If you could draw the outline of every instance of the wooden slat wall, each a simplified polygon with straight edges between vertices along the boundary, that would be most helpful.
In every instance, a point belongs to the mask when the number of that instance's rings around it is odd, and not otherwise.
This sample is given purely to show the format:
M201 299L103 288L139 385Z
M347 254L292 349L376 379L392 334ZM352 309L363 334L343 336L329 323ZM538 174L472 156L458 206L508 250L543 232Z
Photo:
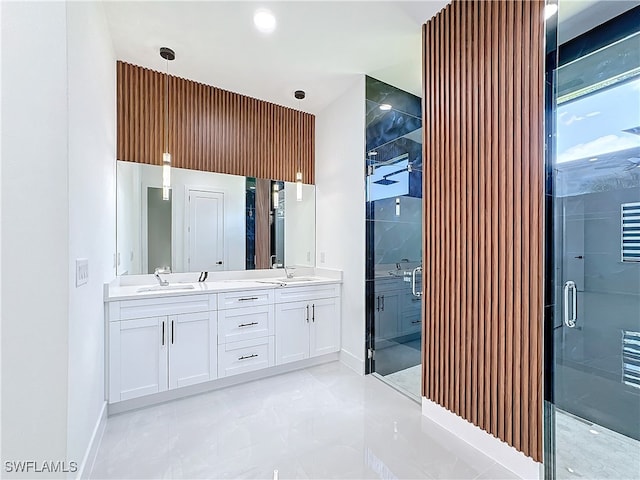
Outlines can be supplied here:
M296 170L301 169L304 183L314 184L314 145L315 117L314 115L169 75L169 124L168 149L172 156L172 163L175 167L294 182ZM119 61L117 65L117 159L160 166L165 144L164 128L165 74Z
M271 181L267 179L257 179L256 184L255 197L256 201L255 210L255 237L256 241L255 250L255 265L256 269L266 269L271 268L270 231L270 216L272 196L271 185Z
M424 112L424 276L423 395L496 436L539 462L542 457L541 336L542 314L542 198L543 46L542 1L462 1L456 0L423 27L424 63Z

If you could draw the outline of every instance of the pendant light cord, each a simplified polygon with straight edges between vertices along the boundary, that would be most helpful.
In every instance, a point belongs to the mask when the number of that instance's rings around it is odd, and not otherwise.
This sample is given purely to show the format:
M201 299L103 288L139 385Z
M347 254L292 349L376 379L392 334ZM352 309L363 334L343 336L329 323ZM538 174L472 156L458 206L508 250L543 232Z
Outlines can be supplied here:
M168 153L168 129L169 115L168 111L169 97L169 85L168 62L168 58L165 59L166 65L165 88L165 147L164 151Z
M298 99L298 107L299 113L298 130L297 134L298 140L298 172L301 172L301 139L300 141L301 135L301 125L302 121L301 108L301 101L302 100Z

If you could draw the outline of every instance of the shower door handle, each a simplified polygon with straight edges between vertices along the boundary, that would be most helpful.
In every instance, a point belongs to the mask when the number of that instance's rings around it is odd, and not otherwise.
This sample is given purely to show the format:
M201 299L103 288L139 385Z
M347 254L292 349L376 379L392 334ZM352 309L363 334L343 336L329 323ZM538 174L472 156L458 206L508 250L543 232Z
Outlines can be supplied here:
M414 268L412 272L412 294L416 297L420 298L422 296L422 292L417 292L416 289L416 275L418 272L422 273L422 267L420 266L415 268Z
M564 286L564 322L567 327L572 328L576 327L577 313L577 288L575 282L571 281L567 281Z

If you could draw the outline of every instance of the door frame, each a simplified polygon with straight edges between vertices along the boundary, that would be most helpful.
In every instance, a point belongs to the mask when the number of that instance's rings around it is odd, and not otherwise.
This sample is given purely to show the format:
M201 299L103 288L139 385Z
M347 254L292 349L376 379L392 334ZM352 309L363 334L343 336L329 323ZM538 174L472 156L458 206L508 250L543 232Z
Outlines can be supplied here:
M556 14L545 21L546 46L545 51L544 128L545 137L544 142L545 152L543 162L544 166L543 239L543 347L543 462L545 479L556 479L555 449L555 394L554 390L555 376L555 320L554 315L557 286L555 280L556 254L554 250L556 230L555 222L554 181L553 163L556 155L556 133L557 69L566 64L624 38L636 31L640 22L640 5L625 12L560 45L557 44L558 23ZM557 4L559 0L547 0L546 4Z

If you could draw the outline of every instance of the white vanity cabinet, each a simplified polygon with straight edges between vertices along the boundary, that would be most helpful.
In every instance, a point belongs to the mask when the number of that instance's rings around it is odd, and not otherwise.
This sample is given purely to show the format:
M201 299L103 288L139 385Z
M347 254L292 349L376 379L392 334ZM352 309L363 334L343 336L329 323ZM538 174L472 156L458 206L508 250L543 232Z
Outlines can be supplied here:
M216 294L211 294L113 302L108 304L109 354L109 402L113 403L215 379L217 375L216 339L217 335L216 309L217 305Z
M218 330L218 377L221 378L269 367L275 365L274 334L274 289L269 289L238 292L219 293Z
M199 286L200 292L173 294L136 295L141 291L122 290L106 301L108 366L107 371L110 411L123 411L131 407L178 397L181 393L168 391L210 382L183 390L187 394L230 383L225 378L340 351L341 332L340 284L323 282L304 286L271 284L267 287L253 285L243 290L229 289L226 284L221 288ZM150 400L125 401L151 395ZM279 370L296 369L295 364ZM318 357L318 364L326 360Z
M314 286L289 288L276 291L275 332L275 343L276 365L284 364L339 351L340 347L340 285L322 285Z

